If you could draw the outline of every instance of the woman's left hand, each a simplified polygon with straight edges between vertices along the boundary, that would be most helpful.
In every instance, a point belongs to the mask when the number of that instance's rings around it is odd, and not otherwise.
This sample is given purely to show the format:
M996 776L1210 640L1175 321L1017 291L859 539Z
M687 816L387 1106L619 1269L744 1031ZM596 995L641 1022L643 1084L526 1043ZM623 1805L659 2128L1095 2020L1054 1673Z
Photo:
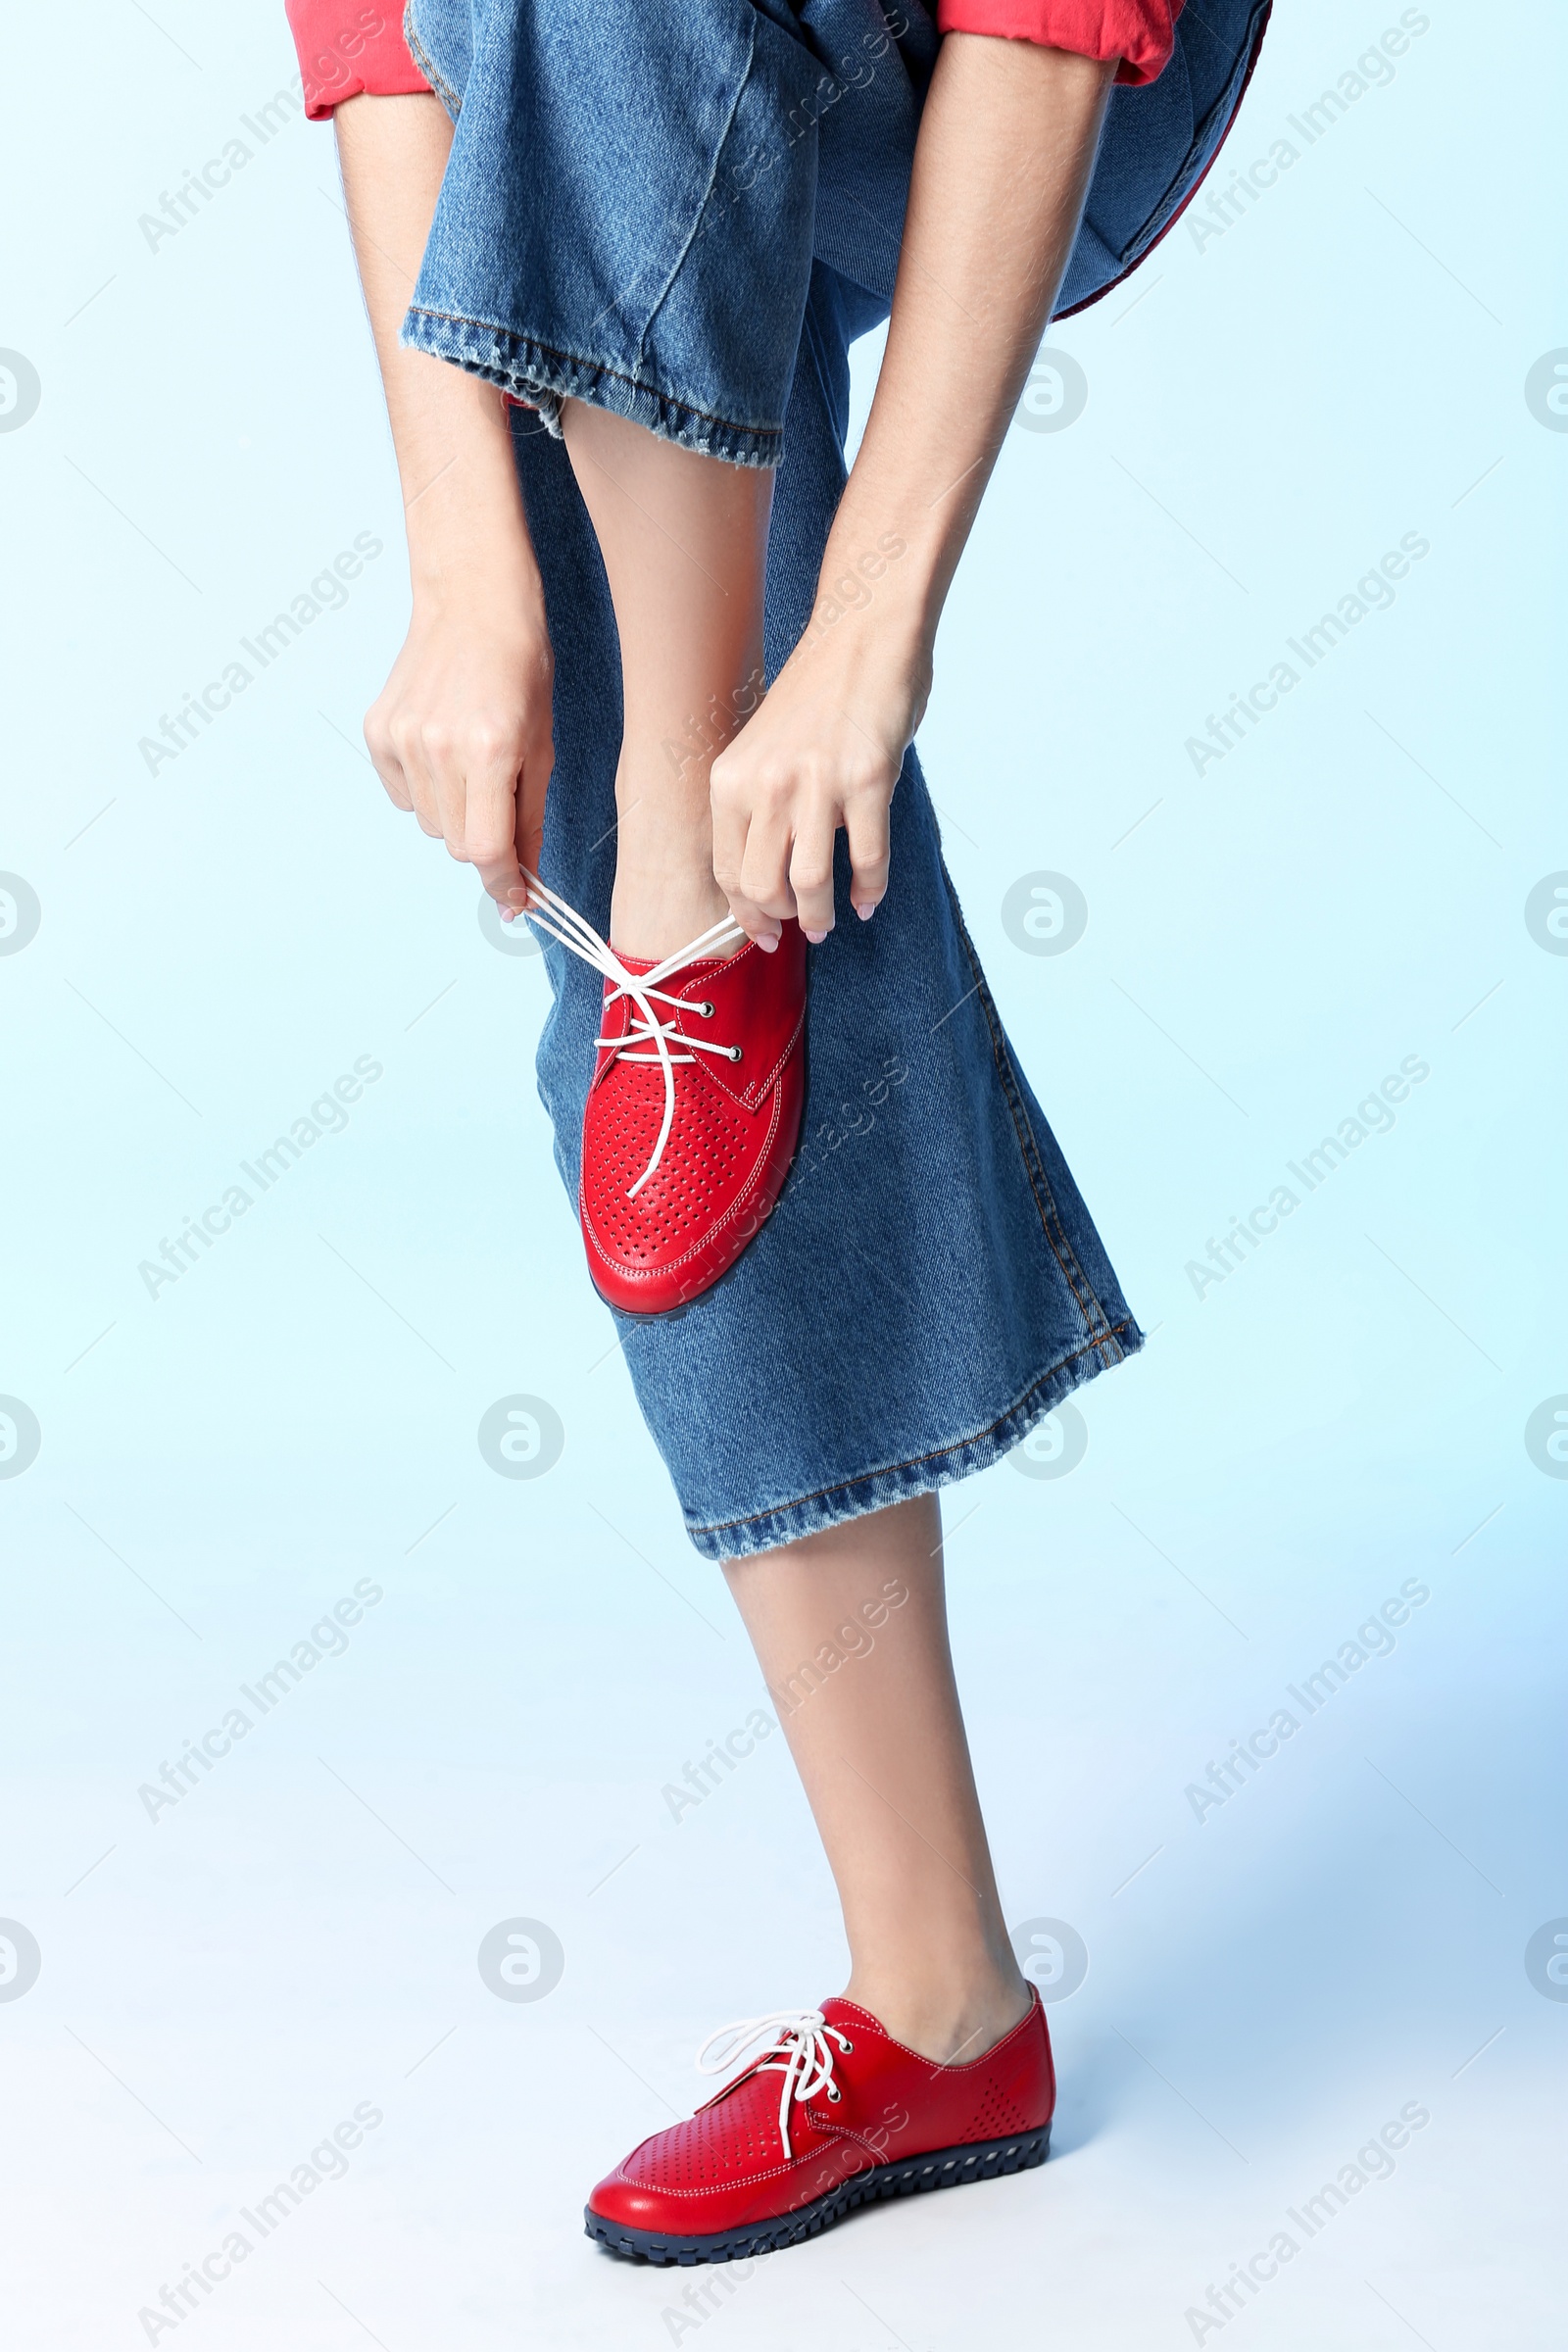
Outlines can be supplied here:
M758 712L711 765L714 873L744 930L766 946L792 914L814 940L833 927L833 840L840 824L848 831L856 911L868 916L888 886L888 810L903 760L931 689L931 645L943 603L1053 308L1079 226L1115 65L1025 40L951 31L944 39L924 103L888 333L871 409L828 540L816 606L805 635Z
M931 681L931 657L923 632L891 617L889 590L880 596L858 569L846 574L865 601L846 605L830 547L822 594L807 631L759 710L714 762L711 771L713 871L737 921L765 950L776 946L782 919L797 917L808 939L817 943L834 927L834 839L841 825L848 833L854 906L862 919L869 918L889 885L889 809L906 749L922 716ZM877 581L887 572L887 558L877 557Z

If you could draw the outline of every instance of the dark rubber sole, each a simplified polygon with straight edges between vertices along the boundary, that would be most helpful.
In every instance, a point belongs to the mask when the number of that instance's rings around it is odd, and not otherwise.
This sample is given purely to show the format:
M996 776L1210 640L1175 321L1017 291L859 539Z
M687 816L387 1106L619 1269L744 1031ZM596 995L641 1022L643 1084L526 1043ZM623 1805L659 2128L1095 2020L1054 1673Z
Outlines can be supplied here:
M950 2148L872 2168L814 2202L763 2225L733 2232L684 2237L662 2235L611 2222L590 2208L585 2209L585 2233L614 2254L661 2266L725 2262L751 2258L799 2243L834 2226L855 2208L886 2199L956 2186L1034 2168L1046 2160L1050 2145L1050 2125L1029 2132Z

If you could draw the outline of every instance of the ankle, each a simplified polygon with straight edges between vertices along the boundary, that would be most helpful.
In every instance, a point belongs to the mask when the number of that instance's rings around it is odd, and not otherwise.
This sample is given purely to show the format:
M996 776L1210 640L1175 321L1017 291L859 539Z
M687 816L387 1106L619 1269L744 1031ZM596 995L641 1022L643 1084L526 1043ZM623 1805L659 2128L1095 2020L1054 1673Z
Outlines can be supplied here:
M666 783L639 792L635 776L624 773L617 779L616 869L612 899L611 940L617 953L656 959L675 952L722 918L729 909L712 872L710 819L706 797L696 802L686 791L672 791Z
M1023 1977L1014 1969L1009 1975L999 1967L965 1982L919 1982L855 1969L844 1996L870 2013L893 2038L939 2064L968 2064L1004 2038L1029 2012L1032 1997Z
M695 869L711 878L711 818L708 804L692 805L686 796L651 788L641 793L632 786L623 794L617 790L615 836L618 860L638 874L682 874Z

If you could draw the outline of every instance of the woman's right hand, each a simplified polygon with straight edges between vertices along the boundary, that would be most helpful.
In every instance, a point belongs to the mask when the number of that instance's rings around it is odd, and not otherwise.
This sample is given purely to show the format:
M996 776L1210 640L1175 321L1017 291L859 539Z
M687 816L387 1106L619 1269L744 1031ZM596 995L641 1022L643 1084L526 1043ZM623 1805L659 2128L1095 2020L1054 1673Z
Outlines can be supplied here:
M350 221L384 384L405 505L414 604L407 641L364 726L369 754L390 798L459 858L476 865L487 892L506 909L523 863L537 871L546 789L552 766L552 661L543 591L523 510L507 409L498 388L457 367L404 347L398 337L431 225L452 140L452 126L440 100L426 92L396 96L360 94L339 104L334 116Z
M507 894L521 887L519 867L538 871L546 791L553 764L552 702L553 659L541 602L477 589L461 594L417 595L408 636L384 688L365 720L365 736L373 764L395 806L413 812L425 834L444 840L450 856L475 865L485 889L509 915L516 910Z

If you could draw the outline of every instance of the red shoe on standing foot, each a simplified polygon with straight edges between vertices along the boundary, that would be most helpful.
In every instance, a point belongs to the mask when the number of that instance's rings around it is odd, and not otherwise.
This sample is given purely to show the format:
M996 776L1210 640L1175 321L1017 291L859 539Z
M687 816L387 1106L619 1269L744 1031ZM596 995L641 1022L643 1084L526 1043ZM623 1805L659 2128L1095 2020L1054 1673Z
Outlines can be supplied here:
M894 2040L868 2012L842 1998L827 1999L819 2011L780 2013L721 2029L698 2055L703 2072L718 2072L763 2035L770 2042L741 2075L692 2118L646 2140L593 2191L585 2213L586 2233L614 2252L658 2264L718 2262L752 2257L815 2235L859 2204L994 2178L1041 2164L1048 2154L1055 2079L1040 1994L1033 1986L1025 2018L985 2054L967 2064L940 2065ZM727 2044L716 2060L704 2064L715 2041Z
M775 1206L799 1140L805 1098L806 942L796 921L785 921L778 949L767 955L751 943L730 956L712 952L745 934L730 918L658 964L617 956L579 915L530 877L529 916L605 976L603 1020L584 1120L578 1209L592 1280L607 1303L634 1317L677 1313L716 1283L737 1260Z

